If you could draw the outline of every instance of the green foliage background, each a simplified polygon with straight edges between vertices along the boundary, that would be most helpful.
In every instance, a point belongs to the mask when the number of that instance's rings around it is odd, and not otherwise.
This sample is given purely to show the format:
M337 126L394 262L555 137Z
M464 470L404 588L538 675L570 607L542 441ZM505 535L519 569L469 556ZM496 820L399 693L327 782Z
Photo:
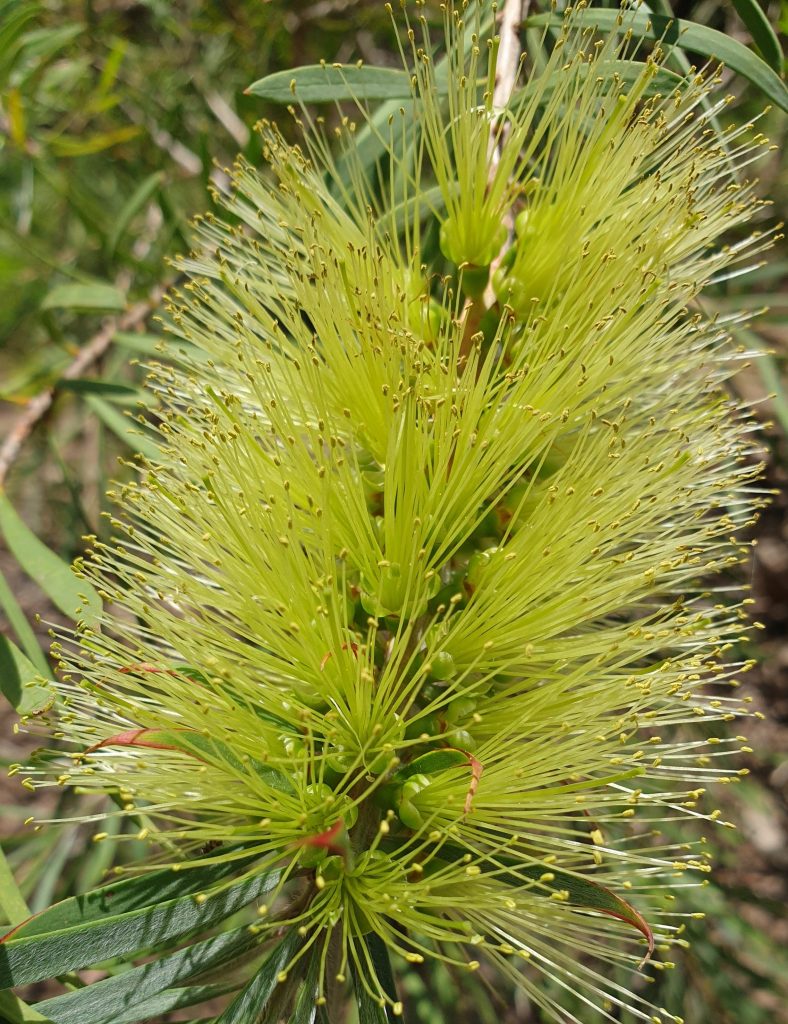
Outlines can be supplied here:
M107 348L76 381L62 377L67 367L110 318L143 302L143 313L156 308L160 285L174 279L167 258L189 247L189 219L208 205L207 191L224 185L223 167L239 152L260 163L254 121L275 116L287 132L288 114L243 90L267 74L321 59L397 66L387 14L377 0L234 0L230 2L102 0L0 0L0 440L12 432L27 401L53 388L53 407L24 441L4 488L24 523L47 545L36 550L6 504L0 507L0 522L10 551L0 553L0 619L5 612L5 633L33 664L45 667L46 634L33 615L60 622L69 609L61 565L80 553L83 533L107 534L104 493L109 478L134 471L116 461L127 452L128 413L137 413L141 373L133 361L153 351L155 327L142 313ZM767 627L746 650L765 666L746 685L766 719L748 724L751 776L720 798L724 817L743 823L739 832L719 828L705 837L716 850L718 872L706 888L687 891L685 910L707 912L705 921L688 919L689 947L650 997L683 1013L687 1023L756 1024L788 1020L788 929L783 910L788 891L788 644L782 637L788 618L788 525L785 490L788 454L788 396L784 384L788 350L785 252L777 251L766 268L719 285L707 302L721 313L770 306L755 326L737 328L741 344L767 353L735 383L747 399L776 395L760 405L769 455L770 485L782 491L763 519L753 571L756 614ZM87 825L33 832L23 827L33 797L1 773L2 845L30 910L97 886L114 859L142 856L142 845L91 842ZM445 1019L526 1024L541 1018L505 988L491 989L483 973L460 995L447 968L408 968L403 988L409 1020L432 1024ZM771 38L758 19L755 0L660 3L654 8L727 33L775 62ZM774 108L761 123L778 148L761 172L764 192L785 205L786 168L779 158L786 129L784 114ZM725 116L743 122L763 108L763 94L742 76L727 76L736 100ZM11 732L14 713L5 705L0 712L0 768L19 760L26 748ZM78 797L64 792L56 804L50 794L35 797L55 818L73 813ZM788 15L778 2L765 4L760 19L786 30ZM0 668L10 679L15 649L1 647ZM1 1020L19 1012L0 1000ZM37 1000L58 990L38 987L30 996ZM14 897L6 897L5 914L15 916Z

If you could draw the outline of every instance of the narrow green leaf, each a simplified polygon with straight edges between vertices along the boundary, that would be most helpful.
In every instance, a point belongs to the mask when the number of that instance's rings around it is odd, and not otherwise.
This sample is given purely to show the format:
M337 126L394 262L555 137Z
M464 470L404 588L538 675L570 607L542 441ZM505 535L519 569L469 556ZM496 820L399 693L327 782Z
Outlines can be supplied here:
M468 754L453 748L442 748L425 753L402 767L392 776L392 781L397 782L418 774L430 775L439 773L458 766L467 766L469 762Z
M145 1021L155 1024L159 1024L169 1012L199 1004L223 994L233 987L226 985L210 985L206 986L194 986L170 989L157 995L128 1011L107 1020L107 1024L135 1024Z
M118 311L125 309L126 303L125 295L114 286L102 283L93 284L67 284L59 285L52 289L44 299L41 306L43 310L59 308L65 308L81 311L111 310Z
M25 615L16 599L3 574L0 571L0 607L5 613L7 619L29 659L43 675L49 675L49 666L36 636Z
M615 75L624 86L633 83L639 79L645 69L645 63L633 60L613 60L592 66L582 64L580 74L606 75L612 79ZM644 95L668 95L683 87L686 81L684 77L666 68L658 68L651 71L652 77L644 91ZM549 83L545 89L540 82L531 82L514 91L507 105L515 110L529 99L538 88L543 90L545 99L549 98L553 91L553 87Z
M129 1012L165 990L207 971L231 962L256 942L247 927L243 927L190 946L175 953L75 991L39 1003L35 1007L57 1024L113 1024L122 1013Z
M39 1022L39 1024L55 1024L35 1009L24 1002L9 991L0 991L0 1023L5 1024L28 1024L28 1022Z
M147 355L152 354L158 354L165 339L158 336L140 332L129 332L117 331L114 336L115 343L124 347Z
M0 530L10 551L23 569L41 588L55 605L66 615L73 619L81 619L94 622L102 607L101 599L91 584L86 580L78 579L68 564L47 547L24 523L4 494L0 493Z
M593 8L576 12L573 16L573 24L599 28L605 32L619 28L631 29L636 36L651 40L662 40L665 46L680 46L687 50L724 63L727 67L752 83L784 111L788 111L788 89L771 67L744 45L722 32L688 21L640 12L621 12L616 9ZM562 15L551 13L532 15L526 19L524 26L532 28L545 26L560 27L563 23Z
M138 452L150 459L158 459L161 454L160 449L151 436L143 432L142 427L109 404L102 398L95 394L85 396L85 402L96 414L105 425L120 439L134 451Z
M668 18L673 18L673 11L671 5L670 0L651 0L650 6L651 10Z
M277 885L278 873L255 875L197 902L193 896L239 869L237 863L219 864L180 873L156 872L162 884L160 891L152 890L150 878L123 883L68 900L34 917L9 933L0 942L0 989L41 980L98 962L159 946L165 942L199 929L204 930L229 916Z
M364 987L360 979L357 968L353 964L353 973L354 988L358 1010L358 1018L359 1024L391 1024L391 1020L384 1006L374 999Z
M55 28L35 29L24 34L23 41L24 58L35 58L41 61L48 60L65 47L73 40L85 31L85 25L75 22Z
M70 897L31 917L1 939L0 943L17 938L51 934L80 926L104 921L110 916L117 916L155 906L156 904L199 892L205 888L207 882L214 883L230 876L245 860L232 864L190 868L185 864L183 870L164 869L107 885L80 896Z
M164 177L163 171L157 171L150 175L141 182L120 210L115 221L112 232L107 241L107 251L110 256L114 253L120 240L123 236L127 228L137 213L143 208L159 188Z
M293 1012L289 1024L314 1024L318 1010L316 1001L318 994L318 982L321 963L321 950L317 944L308 955L309 959L309 966Z
M0 908L9 923L14 924L27 918L30 914L29 908L18 886L4 853L0 847Z
M362 938L366 956L359 954L351 960L351 970L353 985L358 1011L358 1024L392 1024L396 1021L403 1022L402 1016L394 1017L393 1004L398 1002L397 990L390 964L389 953L382 939L374 933L370 933ZM371 995L364 983L369 983L373 974L392 1003L388 1005L382 998Z
M0 691L15 709L20 716L39 714L51 707L55 699L55 693L42 683L40 671L8 638L0 635Z
M763 58L779 76L782 71L783 57L782 50L778 37L773 28L766 13L757 0L732 0L733 5L742 21L747 28Z
M265 763L254 758L242 759L223 741L204 736L194 730L161 730L140 728L130 730L107 738L97 743L90 750L108 746L129 746L178 751L208 763L223 762L239 773L246 774L251 770L267 785L281 792L292 794L294 790L289 780L281 773Z
M292 103L294 99L306 102L325 102L349 100L409 100L412 96L411 76L406 71L365 65L335 65L327 64L310 65L271 74L249 86L245 92L275 103Z
M391 969L391 960L387 946L381 937L374 932L370 932L363 937L369 957L379 981L383 985L383 989L393 1002L397 1002L400 998L397 994L397 985L394 979L394 973ZM401 1014L397 1019L400 1023L405 1024Z
M14 67L17 55L23 43L23 32L27 24L38 17L41 9L40 4L29 2L4 4L4 9L0 10L0 73L0 85L5 85L6 79Z
M273 950L255 975L242 990L237 997L216 1020L216 1024L249 1024L260 1019L260 1015L278 984L278 975L285 968L296 951L301 940L295 928L291 928L285 937Z
M641 914L630 904L611 890L588 878L540 865L528 866L506 856L496 856L496 862L510 869L511 877L501 874L497 876L504 882L519 885L525 879L541 883L543 889L553 892L565 891L568 903L582 909L594 911L623 921L635 928L647 939L649 954L653 951L654 940L652 930ZM446 844L441 851L441 858L451 861L461 858L467 852L461 848Z
M98 395L114 401L135 401L140 399L140 391L133 386L115 383L98 379L83 378L75 379L60 378L54 386L61 391L65 390L80 395Z

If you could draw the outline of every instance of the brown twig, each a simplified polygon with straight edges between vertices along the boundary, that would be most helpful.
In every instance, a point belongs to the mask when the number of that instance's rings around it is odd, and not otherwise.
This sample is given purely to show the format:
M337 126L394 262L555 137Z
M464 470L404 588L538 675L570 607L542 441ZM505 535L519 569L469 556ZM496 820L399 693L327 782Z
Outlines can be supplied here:
M79 353L60 375L61 379L73 380L78 378L105 353L117 332L130 330L140 325L159 304L165 291L165 286L156 286L145 300L134 305L121 316L108 321L92 339L80 349ZM0 489L4 484L7 474L18 457L26 440L51 407L57 391L56 383L35 396L29 401L9 432L0 450Z

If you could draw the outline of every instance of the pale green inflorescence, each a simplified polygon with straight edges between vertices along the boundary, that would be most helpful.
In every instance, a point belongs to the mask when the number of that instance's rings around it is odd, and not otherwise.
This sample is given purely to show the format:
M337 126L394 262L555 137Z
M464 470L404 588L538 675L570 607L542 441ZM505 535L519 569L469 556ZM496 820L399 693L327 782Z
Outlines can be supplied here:
M294 915L308 949L321 948L324 977L332 941L343 978L354 965L375 997L391 1001L368 962L362 937L371 931L412 962L434 955L472 968L488 957L561 1021L579 1019L559 1006L564 988L609 1020L626 1004L636 1020L671 1019L613 981L613 968L639 963L646 929L628 904L604 908L584 879L610 889L650 917L646 893L686 884L685 872L706 867L702 854L655 839L651 824L678 815L714 817L697 804L705 784L737 775L716 756L737 742L695 734L692 725L733 717L744 705L708 682L731 683L742 666L720 661L742 630L740 611L722 603L707 579L741 561L744 549L734 535L753 518L750 425L722 387L736 360L723 327L703 317L694 299L708 281L766 244L756 233L731 246L719 238L754 215L760 204L735 175L766 143L749 127L718 140L712 82L693 76L665 95L659 51L628 81L629 35L599 39L567 22L551 59L529 75L502 119L492 105L489 11L455 4L445 11L449 71L436 71L415 11L411 29L414 99L389 115L340 125L338 159L315 124L303 125L308 157L264 125L265 173L239 162L220 218L200 218L196 253L181 262L190 282L173 297L167 365L152 372L164 406L161 458L119 492L118 544L98 544L83 569L107 598L103 619L65 647L58 730L75 752L59 783L120 794L127 814L146 814L151 836L195 862L259 854L254 871L278 864L309 883ZM375 181L366 181L360 153L374 143L388 152ZM659 943L670 943L682 929L660 909L652 922Z

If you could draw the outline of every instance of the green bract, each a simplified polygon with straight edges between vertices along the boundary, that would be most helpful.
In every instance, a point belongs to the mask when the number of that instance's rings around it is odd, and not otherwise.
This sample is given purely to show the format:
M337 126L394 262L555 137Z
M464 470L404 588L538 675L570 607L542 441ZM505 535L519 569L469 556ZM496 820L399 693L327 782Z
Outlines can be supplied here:
M625 30L601 39L567 19L546 66L530 74L505 111L492 107L497 44L482 31L483 10L449 3L444 16L448 63L437 73L418 4L406 32L413 96L389 117L340 121L338 158L305 111L300 150L263 124L264 171L239 161L219 215L200 219L195 253L181 262L189 283L172 295L170 365L153 368L151 382L164 406L160 456L118 494L117 544L97 544L82 569L106 600L102 619L65 644L56 727L74 752L57 782L120 795L124 814L150 818L144 833L197 864L238 858L239 872L282 871L256 928L261 941L290 920L301 937L280 977L314 954L318 999L352 971L371 998L401 1008L369 957L370 937L414 963L432 955L472 969L485 957L521 984L533 1001L567 1022L559 993L570 990L603 1018L625 1004L635 1020L670 1019L611 979L613 966L637 965L653 935L670 944L680 922L660 915L650 928L647 890L668 889L706 862L690 849L661 846L649 826L664 816L692 814L706 782L735 777L690 728L736 715L742 703L717 691L742 668L719 660L742 629L739 610L721 604L704 580L741 560L737 531L752 519L750 427L723 389L735 361L722 326L705 320L695 299L706 282L767 244L756 232L729 246L719 239L751 218L760 204L737 175L766 142L750 130L717 136L713 75L688 77L668 96L653 88L664 58L655 50L633 78L619 73L639 44ZM303 888L295 910L275 917L276 897L296 877ZM372 175L358 155L372 140L383 152ZM48 766L32 774L42 785L54 779Z

